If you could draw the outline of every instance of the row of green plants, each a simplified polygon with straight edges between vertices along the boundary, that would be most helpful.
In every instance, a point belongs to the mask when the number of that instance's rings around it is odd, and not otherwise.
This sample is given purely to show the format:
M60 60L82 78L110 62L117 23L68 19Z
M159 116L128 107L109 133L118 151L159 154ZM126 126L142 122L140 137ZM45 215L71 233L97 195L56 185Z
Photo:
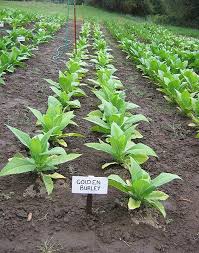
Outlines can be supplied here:
M169 31L169 30L157 25L149 23L132 23L134 24L125 23L124 25L127 33L130 33L138 39L150 45L153 52L160 56L161 59L165 60L168 56L173 57L180 58L181 62L186 62L185 66L187 65L192 68L197 72L199 71L199 43L198 39L180 36L178 36Z
M115 72L117 71L113 65L113 57L98 23L93 25L93 36L94 40L93 45L95 52L95 57L91 60L95 65L97 77L97 80L88 80L93 83L93 92L99 100L98 110L93 111L88 114L86 119L93 124L91 129L102 134L102 138L96 143L87 143L86 146L93 149L107 153L112 157L113 161L103 165L102 170L112 165L118 164L128 171L129 176L126 180L115 174L108 175L109 185L124 193L128 198L128 208L131 210L141 207L143 205L151 206L158 210L165 217L166 215L164 206L161 202L170 197L162 191L158 190L159 187L176 179L180 179L180 177L174 174L168 173L162 173L153 179L150 176L148 172L140 167L151 157L158 157L153 149L139 141L143 137L138 129L138 125L143 121L148 122L148 120L143 114L136 114L134 110L138 107L136 104L126 101L124 87L120 80L115 76Z
M199 127L199 77L192 69L186 68L186 64L174 55L172 59L177 59L172 61L170 56L165 56L165 60L161 59L161 56L158 55L159 49L157 49L156 55L154 52L153 45L147 45L144 43L138 41L135 37L130 34L126 32L126 28L122 25L115 27L115 24L110 22L106 24L108 28L114 37L118 40L123 51L127 53L129 58L130 58L136 63L138 68L146 75L153 79L158 86L158 90L164 93L164 98L171 103L176 104L178 109L183 113L188 116L192 119L193 123L189 124L192 126ZM156 47L160 47L157 44Z
M36 50L38 45L46 42L51 39L54 33L59 30L65 21L59 17L45 17L33 14L29 14L14 10L2 10L0 13L0 21L4 23L4 28L0 28L0 33L4 29L6 33L3 37L0 38L0 84L4 84L3 76L8 72L12 73L17 66L23 66L23 61L31 57L33 50ZM25 41L17 41L21 37L25 38Z
M99 100L98 110L93 111L88 114L86 119L93 124L92 130L102 133L102 137L99 143L85 143L88 147L108 153L112 157L113 161L102 165L103 169L115 164L121 165L128 173L128 178L124 180L121 176L113 174L108 177L109 181L109 185L124 193L128 199L128 208L131 210L141 207L143 205L152 206L161 212L164 217L166 215L164 206L161 202L170 197L162 191L158 190L159 187L175 179L181 179L177 175L169 173L162 173L153 179L150 176L148 172L141 167L151 156L155 157L157 156L154 150L148 146L138 141L143 137L137 126L143 121L148 122L147 118L141 114L136 114L134 110L138 107L136 104L126 101L124 87L120 80L115 76L116 69L113 65L113 57L111 54L99 25L95 24L93 28L95 57L91 60L96 68L97 80L89 79L93 84L93 91ZM7 164L0 172L0 176L4 176L29 172L38 174L45 186L49 195L53 190L53 180L65 177L59 173L55 172L58 165L78 158L82 154L67 153L61 146L67 147L66 137L71 136L83 137L78 133L68 133L66 130L67 126L76 124L73 120L74 116L74 112L69 110L81 107L78 97L86 95L81 88L81 81L87 72L87 65L85 61L88 57L88 38L90 31L90 23L85 23L82 29L80 38L77 44L77 50L72 53L64 71L60 71L58 81L47 80L55 96L49 96L47 112L43 113L33 108L29 108L36 118L41 133L33 137L26 133L16 128L9 126L8 127L12 132L25 147L27 151L27 156L17 153L14 157L10 158Z
M6 8L0 10L0 19L1 23L2 21L9 25L10 27L14 28L27 26L30 22L30 20L35 21L38 19L38 15L31 12L26 12L21 10Z
M47 109L45 113L43 113L36 109L29 107L29 110L33 113L37 120L37 125L39 128L40 133L32 137L28 134L14 127L8 126L10 130L25 147L27 154L27 156L17 153L14 157L10 158L7 164L0 172L0 176L12 175L30 172L31 173L35 173L40 177L44 184L48 193L51 194L54 186L53 181L55 179L65 178L64 176L56 172L58 165L71 161L79 157L82 154L68 153L62 146L67 147L67 144L65 140L66 137L82 137L82 135L78 133L71 133L67 132L67 127L70 125L78 125L72 120L75 116L74 112L70 109L80 107L80 101L75 97L85 96L85 94L81 88L81 81L87 72L85 60L87 56L88 38L90 31L90 25L86 22L82 29L80 37L77 43L77 48L70 56L70 58L66 65L66 69L59 73L58 83L51 80L47 80L55 96L49 96Z

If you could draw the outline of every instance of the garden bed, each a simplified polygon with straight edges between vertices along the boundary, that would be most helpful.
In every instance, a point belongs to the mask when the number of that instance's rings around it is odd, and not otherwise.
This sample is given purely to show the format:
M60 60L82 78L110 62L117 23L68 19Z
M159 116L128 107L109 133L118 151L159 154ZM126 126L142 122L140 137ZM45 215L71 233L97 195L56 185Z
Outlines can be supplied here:
M95 141L101 136L90 131L91 124L83 119L90 111L96 109L97 99L87 86L83 88L87 96L80 99L82 107L76 111L75 121L80 127L72 127L68 129L84 134L86 138L69 138L67 150L83 154L79 159L67 165L60 166L60 172L67 177L67 181L57 180L53 194L49 197L43 188L37 186L37 179L27 174L16 176L11 176L0 179L0 222L1 234L0 243L1 252L33 253L42 251L47 243L49 249L52 244L56 252L66 253L73 252L92 253L119 252L123 253L142 252L167 252L171 253L198 252L199 244L199 231L197 223L199 216L199 200L198 195L199 187L198 164L199 166L198 141L194 138L194 134L187 126L187 120L165 101L150 81L143 77L119 49L117 44L106 31L106 37L109 41L115 61L114 66L118 69L117 76L125 86L128 100L141 106L137 110L152 120L149 124L141 124L140 130L144 135L143 142L151 146L158 154L159 159L151 159L145 166L152 175L156 175L161 171L177 173L185 180L181 182L174 182L164 188L171 198L166 202L167 216L165 220L153 210L141 209L130 213L121 204L123 200L121 194L111 188L108 195L94 197L93 210L93 215L87 215L85 211L86 196L71 194L71 179L73 175L87 175L104 176L104 171L100 170L102 163L111 161L110 157L102 153L90 149L82 144ZM53 41L40 47L39 51L35 53L35 57L27 61L27 66L23 69L17 69L16 73L6 76L6 85L0 88L0 145L1 149L0 168L4 166L6 161L18 151L24 152L23 148L5 125L5 123L31 133L36 133L35 119L26 107L29 106L44 111L50 90L48 84L42 79L47 78L57 80L58 71L64 67L64 63L52 59L53 54L56 54L56 49L64 43L65 31L61 30ZM68 52L72 50L72 26L70 22L69 35L69 47ZM95 77L95 71L91 65L90 70L84 82L88 83L86 79ZM106 176L112 171L122 170L120 167L114 167L105 172ZM29 214L32 213L32 221L27 221ZM66 61L67 57L62 56L62 60Z

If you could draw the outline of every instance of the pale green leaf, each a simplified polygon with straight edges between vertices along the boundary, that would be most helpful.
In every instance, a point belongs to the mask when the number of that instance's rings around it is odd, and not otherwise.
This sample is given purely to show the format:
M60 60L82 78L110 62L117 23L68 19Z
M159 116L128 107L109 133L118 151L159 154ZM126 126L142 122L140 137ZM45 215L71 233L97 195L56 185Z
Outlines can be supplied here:
M13 174L19 174L34 171L36 167L35 166L30 160L23 158L15 157L14 156L0 172L0 176L12 175Z
M126 183L120 176L112 174L113 175L109 175L108 178L109 186L111 186L125 193L128 193L128 185Z
M46 189L49 196L52 192L54 187L54 184L52 178L48 175L42 174L42 178Z
M128 202L128 206L129 210L133 210L139 208L141 204L141 201L138 201L130 197Z
M20 141L22 144L29 148L29 147L31 140L30 136L26 133L18 129L7 125L7 126L14 134Z
M65 179L66 177L56 172L52 174L47 175L53 179Z
M81 156L81 154L76 154L72 153L70 154L63 155L52 157L50 158L48 164L50 166L54 166L65 163L66 162L68 162L76 159L77 158Z
M153 178L152 183L156 188L170 182L175 179L181 179L178 175L169 173L164 173L164 172L162 173L154 179Z
M112 165L119 164L116 162L111 162L109 163L104 163L106 164L102 165L102 169L104 169Z
M148 196L147 195L145 199L150 200L157 200L164 201L168 199L169 195L168 195L165 193L161 191L155 191L151 192Z
M88 147L101 151L108 153L112 155L112 148L109 144L102 142L100 143L86 143L85 145Z

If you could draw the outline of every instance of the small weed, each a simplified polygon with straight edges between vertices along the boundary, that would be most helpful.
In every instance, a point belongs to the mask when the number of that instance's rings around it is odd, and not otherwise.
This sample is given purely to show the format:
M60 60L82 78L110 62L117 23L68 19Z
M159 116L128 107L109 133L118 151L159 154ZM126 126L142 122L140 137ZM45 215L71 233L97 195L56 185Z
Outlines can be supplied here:
M54 238L52 236L50 239L49 237L46 241L42 242L42 244L43 245L39 246L40 253L52 253L59 252L61 252L59 251L63 249L61 245L55 241L54 242Z

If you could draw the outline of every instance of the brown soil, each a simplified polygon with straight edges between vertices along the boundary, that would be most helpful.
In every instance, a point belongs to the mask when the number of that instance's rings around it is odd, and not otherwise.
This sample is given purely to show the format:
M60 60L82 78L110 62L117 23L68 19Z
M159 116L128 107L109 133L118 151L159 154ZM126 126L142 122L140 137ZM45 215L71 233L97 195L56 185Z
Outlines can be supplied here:
M104 172L100 168L103 163L111 160L109 156L90 149L82 145L86 142L96 141L100 135L95 134L90 131L90 123L83 119L87 113L96 108L97 101L88 87L84 87L87 97L81 99L81 109L75 111L78 127L68 129L82 133L87 137L80 139L71 138L68 142L68 152L76 152L84 154L77 160L60 167L60 172L67 177L66 181L57 181L54 193L49 198L41 187L40 192L34 191L35 178L27 174L16 176L11 176L0 179L0 252L5 253L17 252L22 253L50 252L49 246L62 253L76 252L87 253L110 253L114 252L131 253L170 252L168 253L198 252L199 228L197 223L199 215L198 206L199 177L197 172L199 163L198 148L198 141L194 139L194 135L186 125L188 121L178 113L175 108L169 106L160 93L156 91L154 85L142 76L130 62L125 59L125 55L119 50L113 39L108 35L115 59L114 64L118 70L117 75L126 86L128 99L140 105L140 111L151 119L150 124L142 124L141 129L144 135L143 142L154 148L159 156L159 160L150 160L145 167L154 175L162 171L176 173L184 178L183 182L176 181L163 189L171 195L170 200L166 203L167 217L166 222L154 211L144 209L129 213L122 204L123 196L111 188L108 195L94 197L93 210L93 215L86 215L85 210L86 196L71 194L71 175L88 175L103 176ZM52 61L52 56L55 52L57 47L64 44L64 30L62 30L53 41L40 47L39 51L35 53L35 57L27 61L26 69L17 69L16 73L7 76L6 85L0 88L0 145L1 149L0 162L0 168L4 166L8 158L20 151L25 152L24 148L9 131L4 124L8 124L14 126L30 133L36 133L35 119L26 107L30 106L42 111L46 110L47 100L50 90L43 78L57 79L59 69L63 69L65 63ZM122 171L122 168L114 167L104 173L107 175L113 171ZM95 77L92 68L87 78ZM27 217L32 212L32 220L28 222ZM69 51L71 51L72 37L70 37L70 44ZM46 244L49 251L44 251ZM71 26L68 34L72 34ZM67 61L67 56L62 58Z

